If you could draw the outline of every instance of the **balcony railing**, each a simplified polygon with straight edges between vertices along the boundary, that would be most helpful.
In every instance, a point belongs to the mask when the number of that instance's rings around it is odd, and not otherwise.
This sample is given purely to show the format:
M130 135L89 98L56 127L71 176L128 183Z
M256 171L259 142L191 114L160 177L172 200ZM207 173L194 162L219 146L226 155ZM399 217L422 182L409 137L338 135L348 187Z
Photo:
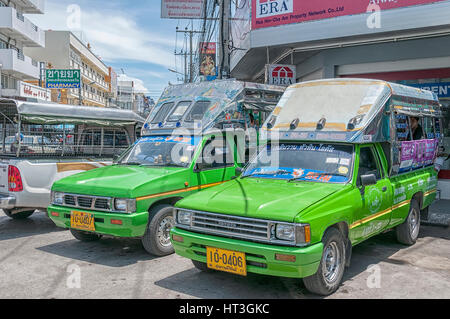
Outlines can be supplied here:
M25 22L25 17L23 16L24 15L18 12L16 12L16 15L17 19L22 20L20 21Z
M22 12L18 12L15 8L9 7L0 7L0 31L3 29L7 29L12 38L18 39L22 42L24 46L33 47L41 47L45 46L45 35L44 31L40 29L22 14Z
M17 51L17 58L20 60L25 61L25 57L23 53L21 51Z

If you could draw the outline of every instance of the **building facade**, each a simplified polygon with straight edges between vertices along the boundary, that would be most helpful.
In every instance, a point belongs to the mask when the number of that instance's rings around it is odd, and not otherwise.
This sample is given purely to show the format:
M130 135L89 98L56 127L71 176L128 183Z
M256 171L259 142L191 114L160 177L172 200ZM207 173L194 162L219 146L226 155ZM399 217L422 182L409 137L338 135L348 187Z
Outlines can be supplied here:
M134 110L135 96L134 81L123 74L118 76L117 99L117 106L122 109Z
M52 69L80 69L82 82L80 89L52 89L52 101L64 104L83 105L90 106L107 107L109 103L110 85L108 81L110 74L109 68L103 63L99 57L92 52L90 45L82 42L76 35L69 31L52 31L50 30L45 32L45 48L25 48L25 53L37 60L44 62L47 68Z
M118 91L118 76L114 69L112 67L108 67L109 71L109 75L106 79L109 88L108 101L108 107L113 107L117 108L118 107L117 103Z
M45 46L45 32L31 22L26 16L28 14L43 14L45 9L45 0L0 0L0 86L1 90L0 95L6 97L11 97L19 99L45 99L49 92L46 90L24 84L27 81L37 81L40 76L40 68L38 60L34 59L25 53L25 47L42 48Z

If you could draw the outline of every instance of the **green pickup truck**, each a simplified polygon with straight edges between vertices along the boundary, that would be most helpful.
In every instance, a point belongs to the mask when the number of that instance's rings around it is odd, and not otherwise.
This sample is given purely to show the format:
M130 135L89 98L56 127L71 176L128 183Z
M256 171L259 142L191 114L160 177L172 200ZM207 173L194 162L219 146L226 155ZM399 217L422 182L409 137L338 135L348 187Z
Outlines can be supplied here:
M245 276L250 273L296 278L302 278L307 289L316 294L329 295L337 290L342 280L345 268L350 262L352 247L373 236L390 229L395 229L399 243L413 245L418 238L421 217L436 197L437 174L433 166L439 144L442 140L441 129L442 109L434 93L387 82L357 79L334 79L300 83L288 88L274 111L263 126L267 143L248 164L240 177L179 201L174 210L175 227L171 231L171 240L177 254L191 259L195 267L203 271L223 271Z
M159 256L171 254L174 250L170 241L169 231L173 226L173 205L181 199L195 192L218 185L237 175L245 160L245 140L238 147L235 132L243 132L252 125L249 115L263 122L275 107L285 88L230 80L171 86L166 89L144 125L141 138L118 158L113 165L74 175L57 181L52 187L52 203L48 208L48 214L57 226L69 229L75 238L82 241L92 241L100 239L104 235L119 237L141 238L143 246L149 253ZM232 132L226 135L227 130Z

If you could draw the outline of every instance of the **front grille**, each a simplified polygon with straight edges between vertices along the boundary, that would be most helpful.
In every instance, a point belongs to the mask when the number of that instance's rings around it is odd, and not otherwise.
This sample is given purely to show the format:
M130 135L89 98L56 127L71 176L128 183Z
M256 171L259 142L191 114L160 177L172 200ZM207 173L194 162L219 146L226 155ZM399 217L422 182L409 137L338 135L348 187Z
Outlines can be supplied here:
M266 240L270 237L268 221L258 220L225 215L221 215L202 212L195 212L192 219L192 227L208 231L215 232L238 237L243 238Z
M102 211L106 211L111 212L111 198L82 195L68 194L64 194L64 202L63 206L85 209L89 209Z
M108 199L102 198L97 198L95 201L95 206L93 206L97 209L102 209L106 210L110 208L109 201Z
M306 246L302 243L297 244L296 240L290 241L277 239L275 235L275 230L276 226L281 224L288 225L297 225L302 226L302 224L296 224L292 223L261 219L250 218L237 216L184 209L176 209L176 214L180 211L188 212L192 214L191 225L180 224L176 218L176 228L185 229L190 231L217 236L256 242L287 246Z
M71 195L65 195L64 197L64 201L66 205L72 206L76 206L76 201L75 196Z
M78 206L85 208L91 208L92 206L93 198L88 197L84 197L78 196L80 197L77 197Z

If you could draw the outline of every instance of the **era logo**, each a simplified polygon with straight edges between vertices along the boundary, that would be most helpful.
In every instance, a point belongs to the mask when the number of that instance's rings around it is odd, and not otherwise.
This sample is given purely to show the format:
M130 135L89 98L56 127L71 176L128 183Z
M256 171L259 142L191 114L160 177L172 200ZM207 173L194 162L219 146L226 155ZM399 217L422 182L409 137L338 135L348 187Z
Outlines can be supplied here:
M256 18L261 18L273 16L288 13L293 13L293 0L256 0Z
M297 71L293 70L293 67L285 65L275 65L271 71L270 78L270 84L279 85L283 85L288 86L295 83L296 81L296 72Z

